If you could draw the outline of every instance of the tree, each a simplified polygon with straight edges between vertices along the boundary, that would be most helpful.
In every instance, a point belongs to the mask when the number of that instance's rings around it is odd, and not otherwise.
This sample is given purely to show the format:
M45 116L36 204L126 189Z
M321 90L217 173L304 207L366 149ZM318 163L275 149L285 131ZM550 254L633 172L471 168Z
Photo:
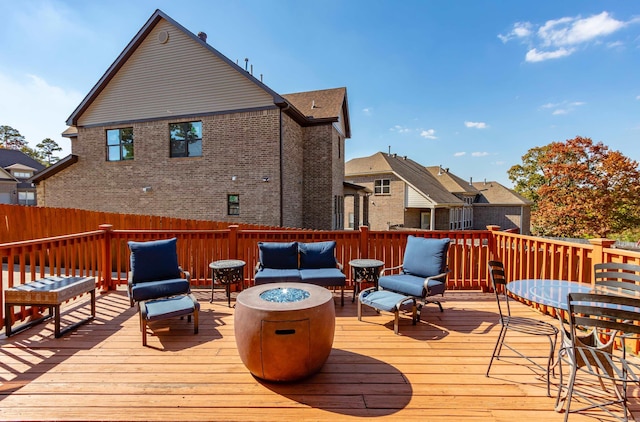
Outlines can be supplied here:
M49 138L43 139L43 141L36 145L36 151L46 160L46 164L50 166L53 163L57 162L60 158L56 156L53 156L53 152L62 151L62 148L53 140Z
M515 184L515 190L534 202L532 213L532 233L539 235L570 237L606 237L611 233L617 233L640 224L640 173L637 163L617 151L612 151L602 143L595 143L589 138L577 137L563 142L554 142L546 146L532 148L523 157L523 164L514 166L508 171L509 177Z
M3 148L17 150L21 150L22 148L27 146L27 142L23 136L19 132L19 131L9 126L3 125L0 128L0 147Z

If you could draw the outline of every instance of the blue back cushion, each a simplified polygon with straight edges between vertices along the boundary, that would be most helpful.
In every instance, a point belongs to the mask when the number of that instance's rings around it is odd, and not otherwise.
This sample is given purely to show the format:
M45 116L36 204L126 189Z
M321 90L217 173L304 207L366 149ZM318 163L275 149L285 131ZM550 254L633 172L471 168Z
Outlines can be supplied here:
M177 242L176 238L171 239L142 242L129 241L131 271L133 283L165 280L175 278L180 278L180 272L178 263L177 250L176 246Z
M427 277L437 275L442 273L446 270L448 249L450 244L450 238L441 239L423 238L410 235L407 240L403 262L403 271L406 273L423 277Z
M264 268L281 269L298 269L298 246L297 242L258 242L260 263Z
M336 268L335 250L336 242L334 241L324 241L326 242L299 243L300 259L300 269Z

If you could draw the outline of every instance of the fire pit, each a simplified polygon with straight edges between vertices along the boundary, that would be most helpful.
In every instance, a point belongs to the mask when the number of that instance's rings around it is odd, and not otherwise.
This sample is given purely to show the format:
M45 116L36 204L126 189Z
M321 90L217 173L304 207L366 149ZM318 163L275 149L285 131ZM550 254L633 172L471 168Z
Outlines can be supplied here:
M236 344L242 361L254 376L271 381L295 381L309 376L320 370L331 352L335 328L335 307L331 292L324 287L301 283L272 283L252 287L243 291L237 296L234 319Z

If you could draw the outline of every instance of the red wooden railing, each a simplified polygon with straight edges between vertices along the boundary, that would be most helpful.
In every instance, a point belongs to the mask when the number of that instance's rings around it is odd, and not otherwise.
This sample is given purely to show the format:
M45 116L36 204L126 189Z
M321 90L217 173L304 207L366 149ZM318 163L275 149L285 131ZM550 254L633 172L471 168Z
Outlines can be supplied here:
M211 272L208 266L214 260L232 258L242 259L246 262L245 275L248 285L253 284L253 270L257 262L257 241L319 241L332 239L337 242L336 256L343 265L350 284L351 272L347 262L355 258L376 258L384 261L387 267L401 264L408 235L441 238L449 237L452 241L448 258L449 270L448 289L490 291L487 266L488 259L501 259L505 264L508 280L527 278L552 278L591 283L593 265L599 262L626 262L640 264L640 253L611 248L612 241L601 239L592 240L590 244L579 244L508 233L495 230L467 231L370 231L366 226L358 230L324 231L285 229L249 229L236 226L213 230L169 229L126 229L116 230L109 224L101 226L96 230L39 239L0 244L0 258L3 268L0 278L1 290L50 275L68 275L95 276L102 291L109 290L126 283L129 266L129 254L127 242L177 237L179 262L184 269L191 272L193 287L211 287ZM35 311L23 307L14 317L24 319ZM4 305L0 307L4 322ZM2 293L0 300L1 306L4 298Z

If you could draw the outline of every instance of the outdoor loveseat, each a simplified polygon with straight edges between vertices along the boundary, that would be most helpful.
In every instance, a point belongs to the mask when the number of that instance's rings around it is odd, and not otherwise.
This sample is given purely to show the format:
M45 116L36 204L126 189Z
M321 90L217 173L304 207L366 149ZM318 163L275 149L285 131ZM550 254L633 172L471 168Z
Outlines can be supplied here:
M259 242L259 260L254 278L255 285L277 282L294 282L307 283L327 287L337 286L341 288L341 305L344 306L344 288L346 284L346 277L342 270L343 266L335 258L336 241L325 241L308 243L298 242Z

